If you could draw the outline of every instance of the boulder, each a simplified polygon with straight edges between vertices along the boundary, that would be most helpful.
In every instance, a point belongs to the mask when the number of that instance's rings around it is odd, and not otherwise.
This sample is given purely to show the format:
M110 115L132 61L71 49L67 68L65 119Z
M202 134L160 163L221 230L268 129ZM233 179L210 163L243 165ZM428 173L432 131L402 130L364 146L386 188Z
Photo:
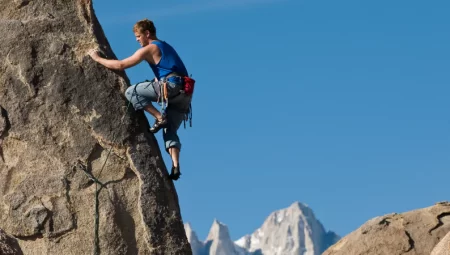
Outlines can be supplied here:
M326 250L322 255L404 255L429 255L437 244L450 230L450 203L446 202L441 202L429 207L415 210L399 214L395 213L373 218Z
M89 49L99 47L106 58L116 58L96 17L90 0L59 0L41 1L19 0L0 0L0 96L0 228L17 238L20 246L25 254L156 254L192 254L185 234L176 191L173 183L169 178L156 139L148 130L149 125L143 113L134 111L123 94L130 83L124 72L114 72L93 61L87 54Z

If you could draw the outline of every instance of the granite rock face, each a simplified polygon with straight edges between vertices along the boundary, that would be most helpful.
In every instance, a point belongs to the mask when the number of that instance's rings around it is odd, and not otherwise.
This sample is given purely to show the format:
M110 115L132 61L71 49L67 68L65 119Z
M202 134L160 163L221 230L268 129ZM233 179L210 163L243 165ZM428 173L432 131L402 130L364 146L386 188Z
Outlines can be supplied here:
M129 82L124 73L112 71L94 62L87 54L88 49L99 47L107 58L115 58L89 0L56 0L40 1L18 0L0 0L0 96L0 227L17 239L24 254L90 254L94 251L103 254L192 254L185 234L176 191L168 176L158 145L153 135L148 132L148 123L142 112L136 112L127 103L124 94ZM96 228L96 194L98 194L98 232ZM100 183L95 182L88 175L94 176Z
M442 202L429 207L415 210L399 214L391 214L374 218L370 220L326 250L323 255L391 255L429 255L442 238L450 231L450 203Z
M2 230L0 228L0 254L3 255L23 255L23 253L18 244L17 240L7 234Z
M447 233L443 239L435 246L430 255L450 255L450 232L448 233Z

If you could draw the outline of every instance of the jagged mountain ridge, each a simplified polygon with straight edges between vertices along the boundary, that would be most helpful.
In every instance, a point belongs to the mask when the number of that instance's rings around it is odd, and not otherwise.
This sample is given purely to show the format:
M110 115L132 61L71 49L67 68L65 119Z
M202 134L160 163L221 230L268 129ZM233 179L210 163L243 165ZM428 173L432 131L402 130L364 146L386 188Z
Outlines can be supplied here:
M185 230L194 255L295 255L299 254L308 255L320 255L329 247L338 241L340 237L332 231L327 232L321 223L316 219L312 209L306 205L299 202L295 202L288 207L274 212L267 217L262 226L250 234L244 236L235 241L231 240L227 226L215 219L210 229L210 231L205 241L200 241L189 223L185 223Z

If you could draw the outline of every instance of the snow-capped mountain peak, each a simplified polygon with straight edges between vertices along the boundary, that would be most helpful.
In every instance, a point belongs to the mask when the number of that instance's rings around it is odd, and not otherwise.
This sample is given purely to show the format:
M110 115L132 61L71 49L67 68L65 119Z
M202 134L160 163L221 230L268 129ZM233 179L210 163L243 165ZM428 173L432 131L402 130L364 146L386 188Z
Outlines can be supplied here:
M280 255L294 254L315 255L320 255L328 246L329 235L325 230L321 223L316 219L312 209L306 205L299 202L295 202L288 207L274 212L269 215L261 227L252 234L243 237L235 242L238 245L251 252L261 250L263 254Z
M206 240L209 241L209 240L224 239L230 239L229 230L228 232L228 227L224 224L220 222L216 219L214 219L213 223L210 229L210 231L208 235Z
M185 223L184 226L187 238L190 243L192 239L197 239L198 241L198 238L196 234L193 230L190 224L191 223Z
M311 208L306 205L299 202L295 202L288 207L274 212L268 216L260 228L256 230L251 234L246 235L234 242L230 238L229 230L227 226L216 219L214 220L207 238L202 244L201 250L199 249L192 232L190 225L186 228L186 233L192 242L190 241L194 254L203 255L300 255L319 255L330 246L338 241L339 237L333 232L327 232L322 225L316 218Z
M185 228L186 234L191 245L193 255L250 255L242 248L236 245L231 239L229 233L228 227L224 224L216 219L215 218L211 227L208 235L205 242L198 241L197 236L189 224L185 224Z
M203 243L198 239L197 235L193 230L189 222L184 224L185 231L188 241L190 244L193 251L193 255L202 255Z

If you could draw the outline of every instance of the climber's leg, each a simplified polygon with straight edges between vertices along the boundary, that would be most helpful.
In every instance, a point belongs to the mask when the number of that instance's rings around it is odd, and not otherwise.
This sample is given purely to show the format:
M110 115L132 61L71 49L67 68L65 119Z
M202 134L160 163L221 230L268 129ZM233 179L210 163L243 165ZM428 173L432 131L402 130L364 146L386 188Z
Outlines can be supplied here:
M149 82L144 82L131 86L126 90L125 95L130 102L133 106L135 110L139 110L143 109L150 113L156 120L156 124L160 126L164 126L167 122L163 117L161 113L153 106L152 102L157 102L158 96L157 89L158 85L156 81L147 81Z
M172 161L172 170L170 176L172 180L177 180L181 174L180 169L179 157L181 148L181 144L177 131L181 124L184 119L185 115L183 113L176 110L170 107L166 108L168 124L163 130L163 138L165 145L166 151L170 154Z
M176 147L172 147L168 149L172 159L173 164L172 165L171 173L170 174L170 178L174 180L177 180L181 174L180 170L179 159L179 155L180 149Z

